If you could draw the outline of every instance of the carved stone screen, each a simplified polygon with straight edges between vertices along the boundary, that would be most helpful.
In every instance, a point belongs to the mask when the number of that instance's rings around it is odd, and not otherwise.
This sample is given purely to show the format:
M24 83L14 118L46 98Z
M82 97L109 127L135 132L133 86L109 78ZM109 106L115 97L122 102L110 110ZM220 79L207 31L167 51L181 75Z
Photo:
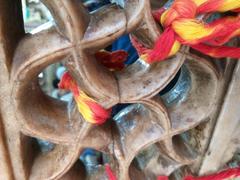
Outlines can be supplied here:
M162 174L177 179L177 171L185 172L198 173L207 149L224 98L236 63L235 61L225 59L218 61L183 47L177 55L165 61L149 65L139 60L119 72L111 72L98 62L94 55L98 51L105 48L122 35L129 33L134 36L147 47L152 47L154 42L162 31L151 15L151 6L149 0L130 0L124 1L124 7L115 4L107 5L92 13L88 12L79 0L42 0L53 15L56 25L46 30L33 34L28 34L24 32L20 0L0 0L0 99L1 116L0 125L1 134L0 147L0 179L36 180L55 179L69 180L86 179L108 179L105 169L104 161L109 165L113 173L120 180L130 179L135 180L155 179ZM110 108L118 104L131 104L107 121L104 125L98 126L87 123L78 111L74 101L66 103L52 98L43 93L38 82L38 74L48 66L58 62L63 63L74 77L82 89L106 108ZM88 147L101 154L101 162L90 161L92 157L84 163L79 157ZM89 167L91 162L97 166L97 170L91 171ZM41 149L41 142L47 149Z

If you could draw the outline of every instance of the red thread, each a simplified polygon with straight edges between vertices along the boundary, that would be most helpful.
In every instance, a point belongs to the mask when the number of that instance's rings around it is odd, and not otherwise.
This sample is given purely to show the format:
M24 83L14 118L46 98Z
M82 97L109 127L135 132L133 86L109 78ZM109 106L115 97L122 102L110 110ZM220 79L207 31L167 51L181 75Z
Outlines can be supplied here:
M140 56L148 52L149 51L146 47L142 46L144 45L142 44L138 41L136 37L132 36L130 36L130 39L132 44L135 48L139 56Z
M71 90L77 103L84 104L88 107L90 111L87 117L92 117L89 119L87 119L87 121L98 125L102 124L108 119L109 119L111 112L111 110L107 110L99 104L93 99L87 95L87 94L80 90L80 88L78 87L76 82L71 76L68 72L65 72L61 79L61 80L58 86L62 89ZM81 113L84 111L82 110L84 109L80 108L79 111Z
M152 12L153 18L154 16L155 21L159 21L161 18L161 16L166 9L165 8L161 8L157 10L153 10Z
M169 27L165 29L165 30L162 34L158 39L155 44L154 48L150 51L149 55L148 60L147 62L152 63L157 60L157 61L161 61L165 59L168 55L170 52L175 41L175 34L171 27Z
M91 101L86 101L86 103L90 108L93 114L93 119L97 122L95 123L99 125L105 123L107 119L109 119L111 113L111 109L107 110L95 102Z
M105 165L105 170L108 177L108 180L117 180L116 176L114 174L111 169L110 165L108 164Z
M162 22L165 28L166 27L171 26L172 22L178 19L183 18L194 18L196 16L197 8L196 4L193 1L189 0L175 0L175 1L172 6L168 11L166 16L167 16L164 21L165 22Z
M166 176L158 176L157 180L168 180L170 179Z
M212 33L207 36L204 36L204 37L200 39L196 39L193 41L186 41L184 40L179 36L178 35L176 39L183 44L188 45L196 44L204 42L207 42L211 44L212 45L221 45L225 43L234 36L237 36L234 34L239 28L240 30L240 17L235 18L233 17L229 17L225 18L222 18L213 22L209 24L204 25L209 28L213 28L214 30ZM182 20L184 20L183 18ZM181 21L180 19L179 21Z
M218 28L218 35L216 32L214 36L217 38L215 38L213 37L211 41L207 41L212 45L222 45L229 41L229 40L235 36L238 36L240 35L240 31L238 34L238 35L235 34L236 30L240 29L240 17L230 17L232 16L228 17L222 18L213 22L208 25L212 27L217 26L215 27L219 26L222 28Z
M163 13L164 7L152 13L154 18L157 22L161 22L165 29L164 31L156 41L153 49L148 49L145 47L134 38L131 39L133 45L137 50L139 55L146 55L142 57L147 63L152 63L157 61L161 61L176 53L179 48L178 47L172 51L171 51L175 42L177 41L182 44L191 46L195 49L205 54L215 57L225 57L240 58L239 53L240 55L239 48L235 47L222 46L226 43L232 38L235 37L240 36L240 16L230 17L230 16L216 20L214 22L207 24L200 20L196 19L196 18L199 13L203 13L217 11L224 11L229 9L222 10L220 9L224 6L225 0L209 0L198 6L194 1L190 0L175 0L172 6L167 10ZM199 38L194 39L194 35L198 33L198 27L205 31L201 34L203 35L195 36ZM228 10L239 11L239 9L233 9L237 7L232 4L233 8ZM177 24L177 23L186 29L179 30Z
M175 34L173 30L169 27L163 33L157 40L153 49L148 49L145 47L140 43L139 43L137 39L133 37L131 37L131 41L133 45L136 49L139 55L140 56L144 54L148 54L147 60L145 60L149 63L152 63L156 61L161 61L165 59L168 55L170 52L175 40Z
M230 169L217 173L217 174L205 176L199 177L188 176L183 179L186 180L228 180L225 178L233 178L240 177L240 168L232 168L234 169Z
M212 12L217 11L217 10L222 4L224 0L209 0L207 1L198 7L198 12L199 14L204 13L208 13Z
M71 73L65 72L62 77L60 83L59 81L58 87L61 89L69 90L73 92L72 93L78 96L79 94L79 90L77 86L76 87L76 82L75 82L70 74Z
M240 12L240 8L233 10L235 12Z
M218 58L222 58L227 57L236 58L236 59L240 57L240 48L235 47L219 46L213 46L201 43L202 44L192 45L191 46L192 48L204 54L206 54L213 57Z

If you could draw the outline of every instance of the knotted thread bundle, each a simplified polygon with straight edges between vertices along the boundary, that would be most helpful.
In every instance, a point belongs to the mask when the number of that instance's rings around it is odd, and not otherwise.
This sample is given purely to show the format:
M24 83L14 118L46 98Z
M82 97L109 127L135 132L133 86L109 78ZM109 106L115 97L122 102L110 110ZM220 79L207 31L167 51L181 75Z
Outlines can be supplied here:
M65 72L61 79L61 80L58 86L59 86L60 89L70 90L73 94L75 100L77 104L78 109L81 114L86 121L90 123L97 124L101 124L105 122L110 116L110 110L107 110L97 103L94 99L90 97L79 88L76 82L68 72Z
M229 180L240 178L240 168L238 167L239 168L234 168L225 170L217 173L215 174L199 177L187 176L182 180ZM156 179L159 180L168 180L168 177L166 176L160 176Z
M163 26L164 30L156 42L153 49L147 49L134 38L131 39L133 44L137 50L140 57L148 63L152 63L157 61L161 61L177 53L182 45L187 45L198 51L213 57L220 58L225 57L240 58L240 48L225 46L224 44L234 37L240 36L240 15L223 17L212 22L207 23L200 19L201 16L207 13L232 11L235 12L240 12L240 0L175 0L171 7L167 10L161 9L153 13L154 18Z
M199 177L188 176L183 180L227 180L236 179L234 178L239 179L240 177L240 168L232 168L234 169L229 169L212 175L210 175Z
M236 178L240 178L240 168L238 167L239 168L234 168L225 170L217 173L215 174L208 175L200 177L188 176L184 177L183 180L231 180ZM113 173L109 165L108 164L105 168L105 170L108 176L108 180L117 180L115 175ZM168 176L159 176L158 175L157 180L169 180Z
M95 124L103 124L110 116L111 109L107 110L104 108L99 104L92 98L82 91L78 86L76 82L68 72L65 72L61 79L60 83L58 85L60 89L70 90L73 94L75 100L79 111L87 122ZM118 51L111 52L105 51L100 51L95 54L96 59L107 68L112 71L116 71L121 70L124 68L124 62L127 58L128 57L128 53L122 50L118 50Z

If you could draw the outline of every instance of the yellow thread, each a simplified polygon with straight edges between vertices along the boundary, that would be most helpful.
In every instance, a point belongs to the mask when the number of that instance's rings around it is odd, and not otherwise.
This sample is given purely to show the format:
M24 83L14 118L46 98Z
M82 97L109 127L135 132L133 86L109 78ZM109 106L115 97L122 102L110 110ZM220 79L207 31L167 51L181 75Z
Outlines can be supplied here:
M172 26L176 33L184 40L190 42L194 42L194 40L197 40L205 37L210 35L214 30L213 28L211 29L204 26L205 25L201 23L196 20L192 19L180 19L182 20L174 21L172 25Z
M221 12L224 12L240 8L240 0L224 0L222 4L218 10Z
M142 54L140 57L140 59L147 63L149 63L148 60L148 54Z
M171 56L176 54L179 50L181 46L180 42L176 40L173 45L171 50L168 56Z
M199 6L206 2L208 0L193 0L194 3L198 6Z
M240 29L237 30L231 35L234 36L240 35Z
M178 17L179 15L177 11L173 10L172 10L170 14L169 11L169 10L166 10L161 16L161 17L160 21L163 26L167 25L165 24L166 22L166 20L167 18L172 20L172 21ZM171 16L171 18L168 17ZM170 24L166 24L168 25Z
M86 103L86 101L93 101L92 99L87 96L84 92L80 91L79 94L79 96L75 97L76 99L74 100L76 100L79 111L81 113L85 120L91 123L96 123L93 118L93 114L91 109L90 108Z
M167 17L167 14L169 10L167 10L164 12L163 13L161 16L160 23L163 24L164 24L165 21Z

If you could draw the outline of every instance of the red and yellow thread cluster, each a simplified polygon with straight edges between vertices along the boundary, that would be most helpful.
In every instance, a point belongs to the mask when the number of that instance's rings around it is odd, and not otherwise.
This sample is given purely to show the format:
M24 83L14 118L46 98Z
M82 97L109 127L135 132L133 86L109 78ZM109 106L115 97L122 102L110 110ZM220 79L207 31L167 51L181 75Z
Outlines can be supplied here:
M79 88L76 82L68 72L65 72L61 79L61 80L58 86L59 86L60 89L70 90L73 94L75 100L77 104L78 109L81 114L86 121L90 123L97 124L101 124L103 123L109 118L110 114L110 110L107 110L100 105L93 99L91 98Z
M185 180L231 180L236 178L240 178L240 168L238 167L239 168L234 168L222 171L218 173L210 175L200 177L186 176L186 177L182 179ZM166 176L160 176L156 179L159 180L168 180L168 177Z
M107 110L100 105L93 99L90 97L79 88L76 82L68 72L66 72L62 77L58 87L61 89L70 90L73 94L75 100L79 111L85 120L90 123L97 124L103 124L110 116L111 110ZM128 56L128 53L122 50L112 52L104 51L100 51L95 54L96 59L107 68L112 71L116 71L121 70L124 68L124 63Z
M185 180L231 180L236 178L240 178L240 168L238 167L239 168L234 168L225 170L217 173L215 174L199 177L187 176L182 179ZM105 166L105 170L108 177L108 180L117 180L116 176L113 173L109 165L108 164ZM169 180L168 176L159 176L158 175L157 180Z
M240 48L236 47L230 47L223 45L227 43L231 38L240 36L240 15L236 14L233 16L228 16L221 18L209 23L207 23L200 19L200 15L216 12L224 12L228 11L239 12L240 8L240 0L175 0L171 7L167 10L163 9L153 12L154 18L164 27L164 31L157 40L153 49L148 49L144 47L134 38L132 38L132 42L142 59L144 59L147 63L151 63L163 60L177 53L182 45L187 45L205 54L218 58L225 57L240 58Z

